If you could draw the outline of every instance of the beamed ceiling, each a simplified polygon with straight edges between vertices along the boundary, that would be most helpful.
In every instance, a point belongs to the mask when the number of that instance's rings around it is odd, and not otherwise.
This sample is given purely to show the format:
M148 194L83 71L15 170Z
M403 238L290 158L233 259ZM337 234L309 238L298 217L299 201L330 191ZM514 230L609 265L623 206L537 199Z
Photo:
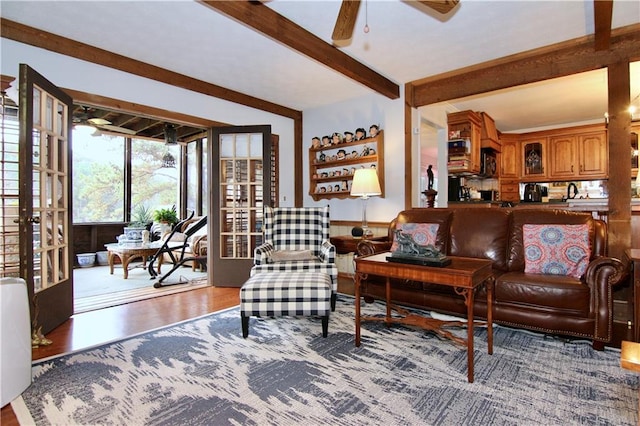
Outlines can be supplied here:
M164 140L164 129L167 124L173 125L176 130L178 142L187 142L206 135L206 129L143 116L124 112L105 109L88 105L74 104L73 114L74 118L83 117L87 114L93 119L102 119L107 121L111 124L105 125L95 125L101 133L118 134L138 138L147 139Z
M355 18L353 37L345 43L333 44L331 36L342 2L334 0L318 1L271 0L267 1L87 2L25 1L2 1L2 37L142 77L298 120L304 111L375 94L393 100L402 95L403 86L411 83L415 96L407 100L415 107L434 102L449 102L455 110L459 98L518 85L600 69L615 60L640 56L640 7L638 1L506 1L462 0L443 16L418 1L376 0L363 1ZM568 123L602 117L603 104L582 98L581 94L606 91L606 81L576 91L568 84L555 87L552 94L536 97L535 106ZM507 102L493 102L491 114L500 129L526 128L542 120L527 107L534 103L518 94L506 94ZM78 75L76 90L102 95L118 91L118 79L98 83L89 75ZM589 111L582 107L579 118L571 108L546 101L570 95L572 104L591 105ZM80 99L78 103L109 109L120 109ZM171 111L171 99L159 99L165 109ZM615 36L623 30L631 36ZM637 87L635 75L630 86ZM366 23L371 31L362 31Z

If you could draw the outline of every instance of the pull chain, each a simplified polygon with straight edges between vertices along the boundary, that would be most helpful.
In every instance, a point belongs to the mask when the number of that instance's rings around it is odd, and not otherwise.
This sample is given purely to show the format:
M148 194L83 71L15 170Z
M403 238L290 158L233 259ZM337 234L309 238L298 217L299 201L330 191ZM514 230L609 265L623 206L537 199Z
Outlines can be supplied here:
M364 33L369 33L368 18L368 2L369 1L365 0L365 22Z

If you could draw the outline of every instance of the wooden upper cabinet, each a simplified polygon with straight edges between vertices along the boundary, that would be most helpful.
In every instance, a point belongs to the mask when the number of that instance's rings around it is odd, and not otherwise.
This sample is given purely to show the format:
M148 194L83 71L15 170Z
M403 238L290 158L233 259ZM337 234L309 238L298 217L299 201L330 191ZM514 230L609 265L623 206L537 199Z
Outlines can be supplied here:
M578 164L579 164L578 177L603 178L607 178L608 174L608 151L607 134L605 130L601 131L577 135L577 142Z
M521 146L520 155L521 161L522 179L527 181L534 180L538 180L542 178L547 178L547 145L548 141L546 137L538 137L540 138L526 139L521 141Z
M481 169L481 150L482 128L482 119L480 114L470 110L448 114L447 118L449 135L448 170L448 174L472 174L479 173Z
M550 164L549 177L561 179L569 178L570 179L576 176L578 167L577 160L577 138L572 135L562 135L549 138L549 146L550 154L549 162Z
M605 130L586 132L576 132L571 134L549 137L550 165L549 178L557 180L580 179L588 178L593 179L608 177L608 156L607 135Z
M500 154L500 178L520 178L519 161L520 158L519 151L520 144L518 135L509 135L503 134L500 138L501 151Z

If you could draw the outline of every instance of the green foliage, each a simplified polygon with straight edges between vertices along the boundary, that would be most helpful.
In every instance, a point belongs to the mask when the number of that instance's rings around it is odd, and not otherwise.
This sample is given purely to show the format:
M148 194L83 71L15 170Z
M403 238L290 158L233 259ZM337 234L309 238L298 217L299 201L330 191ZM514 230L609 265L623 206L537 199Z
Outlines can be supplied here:
M153 219L157 222L167 222L173 226L178 222L178 218L175 204L172 208L168 209L167 208L155 210L153 215Z
M145 226L153 221L153 215L151 211L147 206L143 204L138 204L135 208L132 214L132 221L129 226L138 226L142 227Z

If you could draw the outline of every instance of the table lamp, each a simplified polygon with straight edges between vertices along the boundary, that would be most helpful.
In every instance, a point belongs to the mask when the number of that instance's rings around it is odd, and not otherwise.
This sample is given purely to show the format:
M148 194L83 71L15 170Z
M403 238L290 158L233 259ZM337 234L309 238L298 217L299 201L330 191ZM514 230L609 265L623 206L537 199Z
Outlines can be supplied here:
M356 169L353 179L350 195L353 196L362 198L363 202L362 219L362 226L364 237L369 236L373 233L368 228L366 212L366 203L369 197L381 195L381 190L377 174L376 169L372 168Z

